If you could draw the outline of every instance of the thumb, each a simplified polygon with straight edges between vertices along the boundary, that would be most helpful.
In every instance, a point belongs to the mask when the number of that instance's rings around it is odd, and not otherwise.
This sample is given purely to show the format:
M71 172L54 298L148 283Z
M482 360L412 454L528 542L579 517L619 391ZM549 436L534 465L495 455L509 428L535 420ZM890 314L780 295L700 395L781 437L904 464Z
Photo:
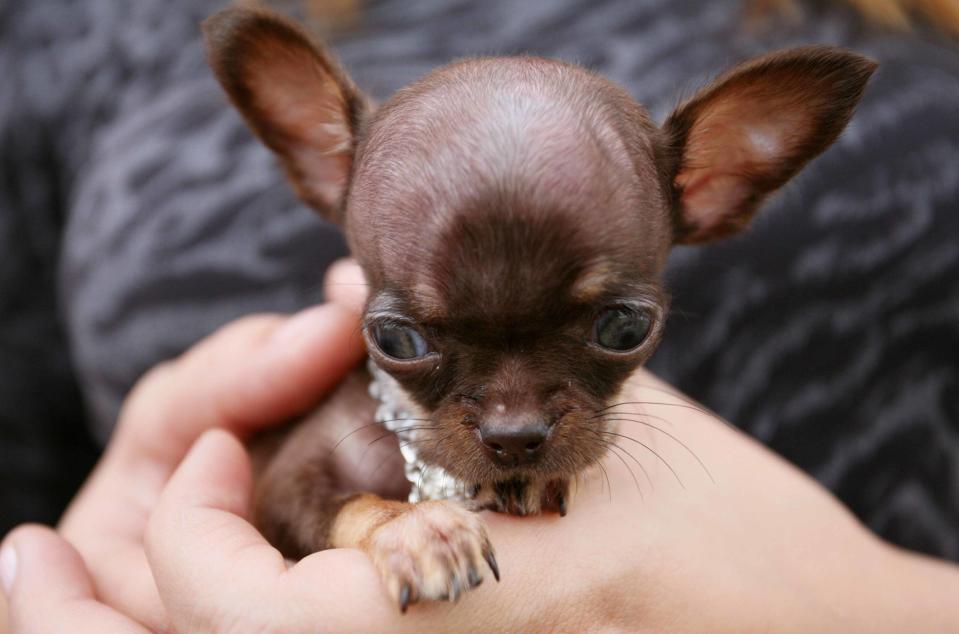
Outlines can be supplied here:
M180 358L156 369L135 388L124 407L116 434L114 456L127 465L140 463L145 458L155 461L171 472L199 436L206 430L220 427L242 436L301 414L319 402L321 397L336 386L365 354L357 316L338 304L328 303L304 310L290 317L260 315L243 318L226 326L195 346Z
M360 551L345 549L327 550L314 554L290 568L281 556L246 519L252 482L249 459L237 438L222 430L210 430L196 442L167 485L152 516L146 533L145 546L160 595L176 631L222 631L229 624L243 623L242 631L300 632L305 631L386 631L371 624L396 619L395 609L380 588L379 579L369 559Z
M6 538L0 551L0 579L4 593L8 598L12 630L19 633L66 631L83 632L147 632L143 628L95 600L91 581L82 559L75 549L52 530L38 525L26 525L16 529Z
M283 558L244 518L247 513L252 484L249 460L238 440L227 432L217 429L208 431L196 442L170 479L150 520L145 536L145 549L163 602L176 630L215 631L224 617L242 612L247 606L265 601L262 588L272 586L288 570ZM224 580L229 580L229 591L224 591ZM276 631L287 631L277 624Z

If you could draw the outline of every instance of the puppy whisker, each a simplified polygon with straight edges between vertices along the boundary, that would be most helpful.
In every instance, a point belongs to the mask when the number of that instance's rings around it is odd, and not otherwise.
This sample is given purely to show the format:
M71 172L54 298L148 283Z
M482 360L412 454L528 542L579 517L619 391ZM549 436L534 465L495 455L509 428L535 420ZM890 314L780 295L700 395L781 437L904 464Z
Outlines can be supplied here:
M644 465L629 451L625 448L620 446L613 442L603 440L607 447L616 449L626 454L640 469L643 473L650 486L652 491L655 491L655 485Z
M615 449L616 449L615 444L609 443L605 445L610 450L610 454L617 458L629 472L634 482L637 491L643 501L646 499L640 486L639 482L630 466ZM647 479L650 477L646 474ZM645 474L645 469L643 469L643 470ZM651 479L650 484L652 485Z
M436 426L408 426L389 431L368 442L367 445L368 449L372 445L382 440L391 436L397 435L395 434L409 431L432 430L440 429L442 427Z
M611 409L625 405L648 405L659 406L676 407L688 409L704 414L712 416L713 413L703 408L685 404L668 402L646 401L626 401L610 405L595 412L598 415Z
M400 417L371 423L359 426L355 428L337 441L330 451L330 455L346 440L353 435L369 427L381 426L387 423L403 420L419 421L424 422L435 422L434 420L427 418L416 418Z
M664 417L654 415L644 412L622 411L608 411L610 412L605 412L589 417L592 419L602 418L605 420L612 420L606 417L615 416L640 416L660 421L671 426L675 424L670 420Z
M603 420L621 422L631 422L641 424L661 433L673 440L685 449L698 463L709 478L715 485L715 480L710 471L696 453L684 442L672 434L655 425L641 420L630 418L605 418Z
M385 457L371 474L370 477L375 478L376 474L387 464L388 464L392 461L399 461L401 464L405 463L404 459L400 453L390 453Z
M437 426L407 426L409 427L399 428L381 435L374 439L368 442L366 447L360 457L359 464L362 464L367 454L375 443L391 436L395 436L396 432L401 432L417 430L430 430L441 429ZM396 420L408 420L404 418Z
M601 460L598 460L596 464L598 465L605 479L607 487L608 493L608 499L611 504L612 500L612 492L611 483L607 472Z
M626 435L608 431L592 430L596 433L619 437L629 440L640 445L659 459L670 471L681 487L685 490L686 487L676 471L662 456L648 445L638 440Z

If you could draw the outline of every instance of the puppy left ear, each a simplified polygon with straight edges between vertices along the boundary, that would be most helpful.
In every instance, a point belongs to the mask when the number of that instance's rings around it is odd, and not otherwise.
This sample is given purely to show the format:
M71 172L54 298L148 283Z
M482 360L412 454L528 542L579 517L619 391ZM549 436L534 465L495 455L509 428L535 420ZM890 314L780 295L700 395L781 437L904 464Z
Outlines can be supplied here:
M370 109L368 102L341 68L331 53L303 29L285 17L265 10L228 8L210 17L203 24L209 63L231 100L260 139L275 152L300 198L332 222L342 222L344 197L354 155L355 140L360 123Z
M737 66L677 109L664 124L672 165L666 168L675 191L675 243L703 243L732 234L744 228L764 198L794 176L806 163L826 149L846 126L876 64L863 56L835 47L815 46L784 50Z

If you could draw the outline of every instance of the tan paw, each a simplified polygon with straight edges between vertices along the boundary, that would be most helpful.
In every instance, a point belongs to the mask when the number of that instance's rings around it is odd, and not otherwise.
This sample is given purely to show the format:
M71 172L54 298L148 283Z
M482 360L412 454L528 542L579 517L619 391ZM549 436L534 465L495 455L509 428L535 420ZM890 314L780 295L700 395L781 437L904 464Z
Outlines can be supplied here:
M479 585L483 581L484 560L499 581L499 573L493 550L481 518L476 514L453 502L445 501L429 501L410 505L408 509L375 529L365 546L369 555L385 580L388 590L404 613L409 604L422 600L437 599L456 601L462 593Z

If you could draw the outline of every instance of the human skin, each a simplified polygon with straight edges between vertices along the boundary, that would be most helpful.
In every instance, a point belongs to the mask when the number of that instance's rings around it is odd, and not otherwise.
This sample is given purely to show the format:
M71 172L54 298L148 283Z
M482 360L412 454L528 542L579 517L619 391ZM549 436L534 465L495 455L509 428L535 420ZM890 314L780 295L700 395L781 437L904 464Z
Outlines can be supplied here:
M455 604L420 604L401 617L365 556L354 550L325 550L290 566L246 521L251 480L248 459L236 437L282 421L308 407L362 356L356 320L364 286L356 268L339 266L327 291L333 302L291 318L264 316L244 319L211 336L181 358L150 373L130 396L107 454L63 520L58 533L30 525L14 531L4 542L3 553L16 552L17 567L10 595L14 631L138 631L137 621L151 630L204 631L302 631L587 630L712 631L902 631L908 627L929 631L953 630L959 622L959 573L954 566L899 551L874 537L816 483L710 413L695 405L643 370L631 378L623 401L644 401L631 410L648 414L620 424L618 446L599 469L580 478L567 516L515 517L485 514L504 578L499 585L490 581Z

